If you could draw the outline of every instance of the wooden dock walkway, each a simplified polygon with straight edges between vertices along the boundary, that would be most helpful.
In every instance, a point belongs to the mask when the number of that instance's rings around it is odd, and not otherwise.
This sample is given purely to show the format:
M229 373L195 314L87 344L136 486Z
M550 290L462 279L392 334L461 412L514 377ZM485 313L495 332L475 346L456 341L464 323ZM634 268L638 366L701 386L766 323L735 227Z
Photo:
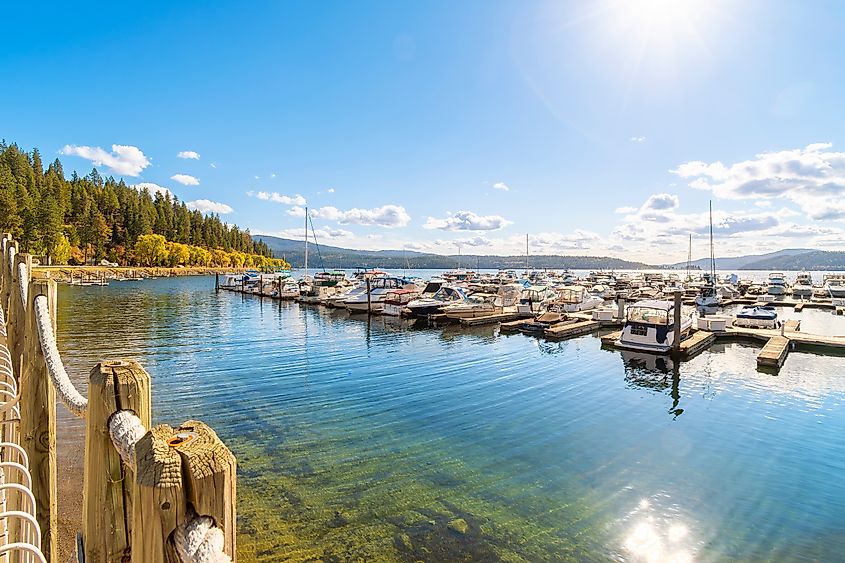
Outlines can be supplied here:
M478 317L460 319L460 325L467 327L476 326L499 323L515 322L520 323L529 318L534 316L531 314L524 314L516 312L510 312L508 313L502 313Z
M784 362L788 353L790 343L790 339L784 336L777 335L769 339L760 352L757 357L757 362L758 366L772 367L779 368Z
M716 339L716 333L703 330L699 330L694 332L687 338L680 343L680 352L683 357L689 359L711 346Z
M574 337L593 332L601 328L601 323L597 321L588 320L549 328L544 331L544 335L548 338L553 339L562 339Z

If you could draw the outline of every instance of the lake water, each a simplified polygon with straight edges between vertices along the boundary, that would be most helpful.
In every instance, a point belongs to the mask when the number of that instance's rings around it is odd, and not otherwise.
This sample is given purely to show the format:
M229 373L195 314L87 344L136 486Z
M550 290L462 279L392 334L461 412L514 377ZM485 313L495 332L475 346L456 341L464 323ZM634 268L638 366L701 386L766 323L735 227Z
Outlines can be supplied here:
M154 421L175 424L194 417L210 423L238 458L239 551L242 561L418 561L606 561L841 560L845 546L845 357L792 352L778 376L756 371L756 348L742 343L722 344L676 367L659 358L602 349L596 335L556 343L521 335L501 336L495 327L428 329L395 319L350 317L347 313L213 290L213 277L114 283L110 287L60 288L59 339L68 370L79 384L98 359L137 358L153 377ZM798 317L819 326L839 326L830 313L807 310ZM82 426L62 416L63 431Z

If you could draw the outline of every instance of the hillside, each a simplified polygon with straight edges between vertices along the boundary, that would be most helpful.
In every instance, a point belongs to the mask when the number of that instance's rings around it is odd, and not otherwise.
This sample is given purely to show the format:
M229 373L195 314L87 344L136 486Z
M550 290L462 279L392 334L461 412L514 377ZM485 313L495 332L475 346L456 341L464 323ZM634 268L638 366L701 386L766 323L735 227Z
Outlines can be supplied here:
M461 266L468 268L487 269L523 269L525 265L525 256L440 255L398 250L385 250L375 251L346 249L338 247L319 245L319 253L314 243L309 243L309 268L370 268L449 269ZM565 269L623 269L654 268L646 264L609 257L535 255L530 257L531 268ZM304 267L304 242L265 235L254 235L254 239L259 240L268 246L277 258L284 258L295 267Z
M795 255L783 255L775 257L766 258L746 264L742 269L755 270L782 270L786 271L793 270L824 271L845 270L845 251L827 251L815 250Z
M736 257L716 257L716 268L719 270L730 270L759 269L753 264L769 261L777 265L777 260L793 258L805 254L815 252L813 249L786 249L765 254L755 255L747 255ZM710 259L707 257L694 260L690 263L692 267L707 270L710 268ZM687 264L685 261L671 265L670 267L678 269L685 269ZM774 266L776 267L786 269L782 266Z

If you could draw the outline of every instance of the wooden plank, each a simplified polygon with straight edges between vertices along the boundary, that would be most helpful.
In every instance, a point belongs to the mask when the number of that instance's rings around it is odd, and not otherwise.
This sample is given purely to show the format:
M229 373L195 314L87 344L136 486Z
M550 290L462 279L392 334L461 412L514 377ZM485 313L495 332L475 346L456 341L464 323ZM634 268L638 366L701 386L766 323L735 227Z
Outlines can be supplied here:
M804 302L800 302L795 304L794 309L795 312L802 312L805 306L805 304Z
M132 473L123 463L110 438L108 424L110 416L119 410L132 410L147 428L151 423L151 393L149 376L136 361L116 361L97 364L89 375L88 404L86 416L86 441L83 486L83 539L86 562L107 562L122 563L129 554L130 546L131 525L129 517L132 505Z
M598 330L602 326L598 321L582 321L571 324L567 324L546 329L544 333L547 338L556 338L560 339L564 338L568 338L585 334Z
M28 309L24 355L20 377L20 404L21 416L20 427L21 445L28 454L32 481L32 491L38 508L36 518L41 529L41 550L48 561L54 561L58 556L57 545L58 531L57 508L56 415L56 395L50 380L39 339L34 304L36 296L43 295L47 297L54 334L56 329L56 283L50 279L29 282L27 295Z
M523 315L516 312L510 313L501 313L479 317L459 319L462 326L475 326L513 321L519 319L529 318L534 315Z
M779 367L783 364L788 353L790 340L783 336L778 335L771 338L766 344L757 356L757 360L758 366Z
M505 322L500 323L500 332L518 332L520 327L528 320L524 318L516 320Z
M783 325L784 331L789 332L795 332L800 330L800 326L801 322L800 320L786 320Z

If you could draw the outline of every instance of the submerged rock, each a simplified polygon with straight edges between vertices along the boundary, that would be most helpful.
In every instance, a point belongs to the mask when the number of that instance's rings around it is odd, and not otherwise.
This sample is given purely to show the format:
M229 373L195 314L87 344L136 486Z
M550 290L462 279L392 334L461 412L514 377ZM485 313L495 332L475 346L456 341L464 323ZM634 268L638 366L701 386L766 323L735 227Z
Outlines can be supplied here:
M449 529L462 535L465 535L468 531L469 526L466 521L462 518L457 518L449 521L447 525Z

